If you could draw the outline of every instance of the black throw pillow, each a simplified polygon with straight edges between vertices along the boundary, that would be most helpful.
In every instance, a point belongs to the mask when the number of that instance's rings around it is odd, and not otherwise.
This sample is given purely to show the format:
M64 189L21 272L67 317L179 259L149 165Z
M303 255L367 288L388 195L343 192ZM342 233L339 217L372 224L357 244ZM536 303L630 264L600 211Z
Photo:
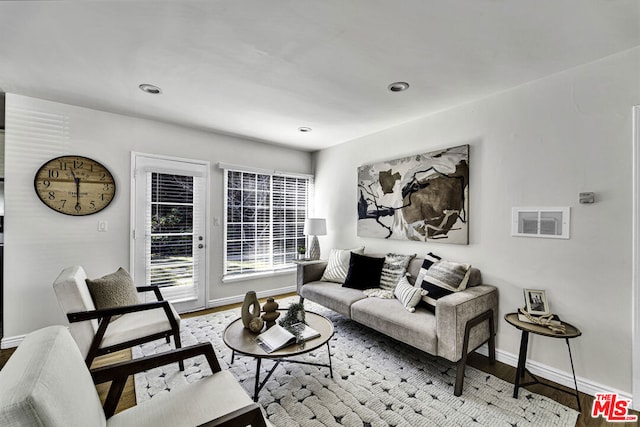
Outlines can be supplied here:
M343 286L348 288L363 289L377 288L380 287L380 280L385 258L378 258L357 254L352 252L350 258L349 267L347 275Z

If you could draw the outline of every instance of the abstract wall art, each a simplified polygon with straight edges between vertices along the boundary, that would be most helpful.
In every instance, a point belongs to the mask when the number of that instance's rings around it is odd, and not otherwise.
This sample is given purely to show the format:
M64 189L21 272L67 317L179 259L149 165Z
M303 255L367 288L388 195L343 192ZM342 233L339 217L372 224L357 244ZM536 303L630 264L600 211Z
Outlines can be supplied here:
M460 244L468 244L469 164L469 144L456 147L358 167L358 221L357 226L358 236L379 238Z

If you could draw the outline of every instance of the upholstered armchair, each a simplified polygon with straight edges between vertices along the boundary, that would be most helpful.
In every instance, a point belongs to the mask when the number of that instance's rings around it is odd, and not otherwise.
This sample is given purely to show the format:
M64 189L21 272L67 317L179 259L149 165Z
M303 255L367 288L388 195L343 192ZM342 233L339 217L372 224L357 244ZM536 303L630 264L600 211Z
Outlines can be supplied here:
M179 324L180 317L171 304L163 298L157 286L136 287L138 292L154 292L158 301L111 308L97 309L88 288L84 269L78 265L63 270L56 279L53 284L58 301L70 324L70 331L80 350L89 368L95 357L128 348L139 344L165 338L168 343L173 335L176 349L181 347ZM179 361L180 369L183 370L183 362Z
M0 372L0 425L4 427L32 426L73 427L101 426L105 427L244 426L266 427L271 425L264 418L260 408L250 397L229 371L221 370L212 346L208 343L174 350L148 357L128 361L89 371L77 346L67 329L62 326L52 326L33 332L27 336ZM204 355L210 364L213 375L160 395L113 415L127 376L144 370L193 357L199 355ZM103 409L94 383L112 382Z

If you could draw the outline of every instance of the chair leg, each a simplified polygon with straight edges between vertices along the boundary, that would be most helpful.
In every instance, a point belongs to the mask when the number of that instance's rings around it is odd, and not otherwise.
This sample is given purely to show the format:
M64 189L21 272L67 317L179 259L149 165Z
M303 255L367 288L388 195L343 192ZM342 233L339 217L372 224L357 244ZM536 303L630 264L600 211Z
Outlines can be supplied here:
M489 321L490 337L488 342L489 358L490 365L495 365L496 363L496 356L495 333L495 326L493 322L493 317L492 315Z
M181 341L180 334L181 333L177 332L174 334L174 338L175 344L176 349L181 348ZM177 363L179 364L179 369L180 371L184 371L184 362L185 361L181 360ZM167 337L167 340L169 340L169 337Z

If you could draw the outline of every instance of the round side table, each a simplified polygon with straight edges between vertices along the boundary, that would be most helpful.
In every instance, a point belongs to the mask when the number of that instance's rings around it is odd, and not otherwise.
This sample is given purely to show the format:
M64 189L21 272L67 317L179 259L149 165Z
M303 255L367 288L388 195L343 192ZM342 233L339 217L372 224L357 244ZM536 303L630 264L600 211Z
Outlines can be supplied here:
M504 318L507 322L522 332L521 337L519 356L515 380L513 397L518 398L518 388L535 384L541 384L569 394L574 394L577 400L578 409L581 413L581 407L571 350L569 340L581 336L581 331L573 325L563 321L561 323L565 328L565 332L553 332L549 328L539 325L519 320L517 313L507 313ZM530 333L547 337L556 338L564 338L567 345L575 387L575 394L551 384L541 382L532 374L526 368L526 361L529 337ZM525 371L534 379L530 382L524 383L520 382L524 380Z

